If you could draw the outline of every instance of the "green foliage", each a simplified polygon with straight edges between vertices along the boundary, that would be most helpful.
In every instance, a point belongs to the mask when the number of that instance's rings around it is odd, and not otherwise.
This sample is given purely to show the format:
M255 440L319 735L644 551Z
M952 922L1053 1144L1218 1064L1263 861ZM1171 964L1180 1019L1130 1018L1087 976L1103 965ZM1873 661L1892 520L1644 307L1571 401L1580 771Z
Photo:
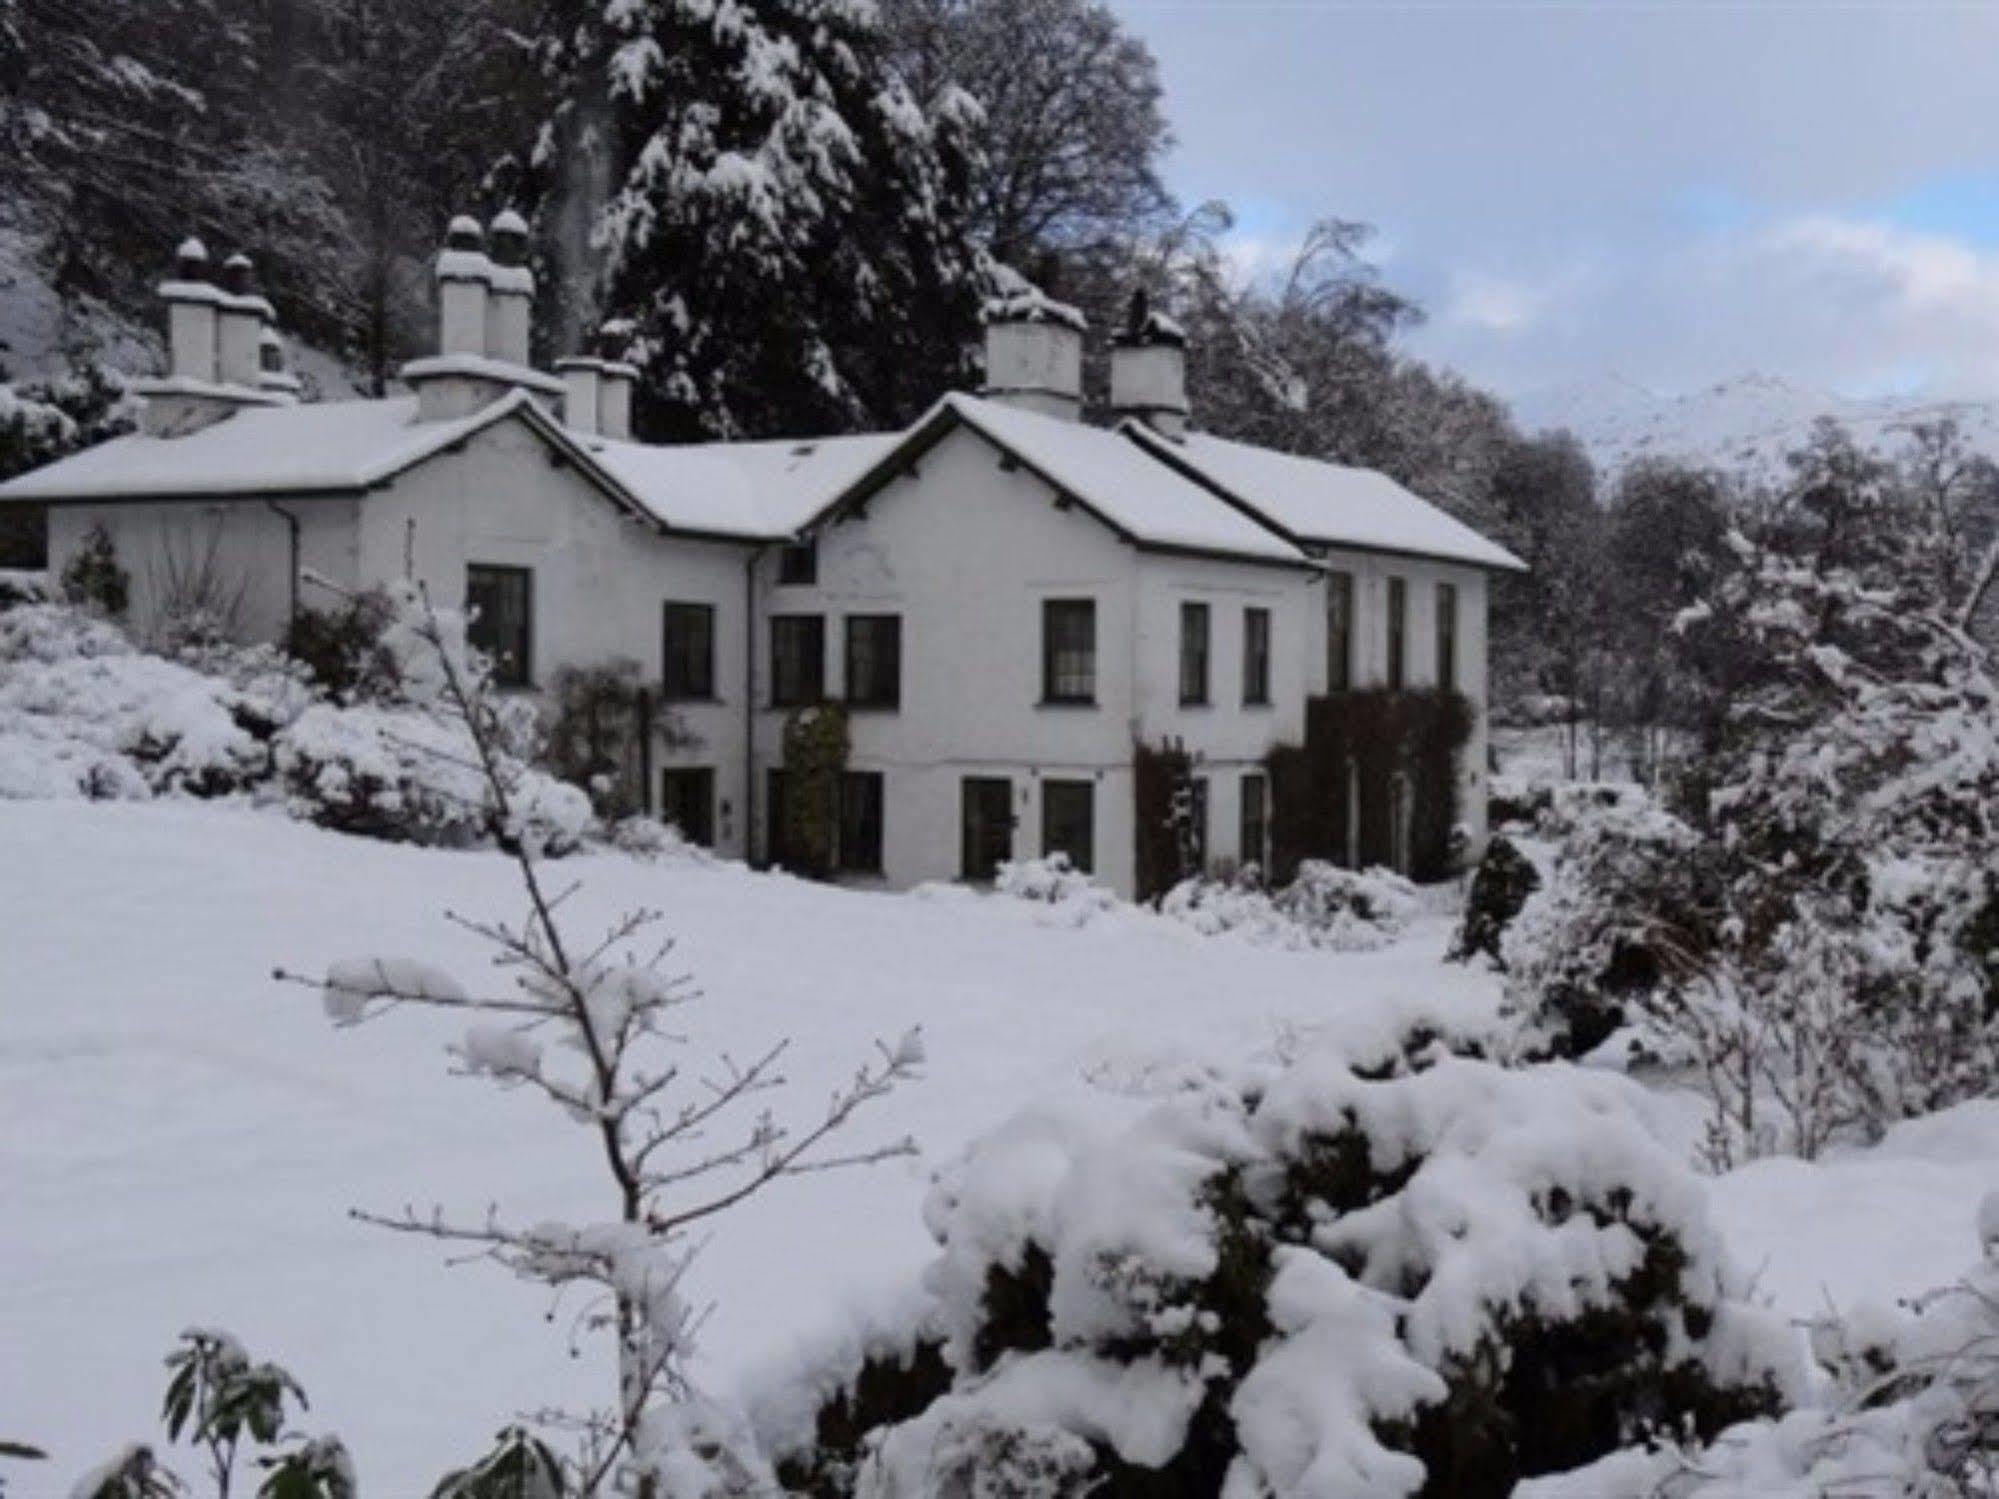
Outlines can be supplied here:
M1430 688L1395 690L1374 687L1311 699L1307 705L1305 746L1278 746L1267 759L1273 790L1274 879L1287 883L1306 858L1364 867L1397 865L1394 815L1398 794L1409 798L1409 874L1420 881L1447 878L1454 872L1454 832L1461 810L1460 753L1475 726L1475 710L1460 693Z
M1193 757L1181 742L1168 739L1156 747L1140 743L1134 745L1136 896L1141 901L1156 900L1186 879L1202 874L1192 817Z
M64 567L61 580L64 597L72 603L97 609L114 618L122 617L130 604L130 576L118 563L115 543L102 523L92 526L80 548Z
M72 1491L71 1499L177 1499L187 1491L176 1476L157 1461L148 1447L135 1446L128 1449L109 1465L98 1470Z
M671 744L687 742L633 660L622 658L595 667L561 667L551 681L551 710L541 757L549 772L588 791L597 814L612 822L643 810L648 743L666 730Z
M449 1473L432 1489L430 1499L564 1499L571 1491L563 1461L550 1446L521 1425L510 1425L499 1432L493 1449L468 1468Z
M268 1471L257 1491L258 1499L356 1499L357 1487L352 1466L345 1449L336 1437L315 1438L286 1453L259 1458L259 1465Z
M812 1448L778 1463L777 1476L786 1493L817 1499L838 1499L853 1492L868 1433L916 1416L949 1389L952 1375L937 1341L921 1337L904 1350L873 1355L818 1408Z
M1507 836L1493 835L1473 876L1462 920L1447 957L1452 961L1466 961L1480 953L1503 968L1501 943L1507 929L1542 883L1538 870Z
M783 845L797 872L818 878L828 877L834 869L838 844L841 784L851 748L846 708L837 704L820 704L797 709L787 718L783 735L783 763L787 779Z
M301 609L291 622L285 641L285 652L306 668L316 685L340 702L387 700L393 692L399 675L393 655L383 645L383 635L396 617L396 606L383 590L373 589L354 595L332 610Z

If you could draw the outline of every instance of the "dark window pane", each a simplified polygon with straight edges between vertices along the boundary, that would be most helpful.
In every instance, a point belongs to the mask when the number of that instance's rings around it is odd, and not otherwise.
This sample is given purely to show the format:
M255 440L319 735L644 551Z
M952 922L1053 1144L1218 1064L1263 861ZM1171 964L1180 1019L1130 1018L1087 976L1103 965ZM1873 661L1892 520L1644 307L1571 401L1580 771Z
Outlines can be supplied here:
M1346 572L1334 572L1328 575L1328 690L1335 692L1350 690L1353 680L1354 576Z
M1454 584L1440 583L1436 589L1437 684L1442 689L1455 690L1458 684L1457 655L1458 608L1458 590Z
M816 584L817 564L816 540L807 540L802 542L786 545L780 555L778 581L780 585L797 586L808 586Z
M661 811L663 819L677 827L685 838L701 847L712 847L714 837L714 771L710 768L670 768L663 771L661 778Z
M1043 699L1055 703L1094 703L1095 694L1095 605L1093 600L1045 600L1044 605L1044 666Z
M994 879L1000 863L1012 858L1012 787L1008 779L968 777L962 781L962 819L961 876L968 881L985 882Z
M526 568L469 564L465 598L468 641L492 659L492 681L503 687L528 686L532 680L532 573Z
M841 869L850 872L880 873L882 866L884 779L881 773L851 772L843 775L841 781L839 864Z
M779 615L771 617L771 703L777 707L804 706L818 703L823 699L824 619L817 615Z
M1253 606L1244 611L1244 629L1243 702L1250 705L1267 704L1270 700L1270 610Z
M849 704L870 707L896 707L900 702L901 618L895 615L859 615L846 618L846 693Z
M714 608L710 604L668 603L664 605L662 672L662 695L666 701L705 700L714 698Z
M1043 784L1043 828L1042 851L1044 857L1058 852L1066 854L1075 868L1087 874L1094 871L1094 786L1090 781L1067 780L1045 780Z
M1406 681L1407 591L1407 582L1401 578L1390 578L1388 582L1387 605L1387 686L1392 689L1402 689Z
M765 849L767 862L774 865L787 865L792 863L787 832L788 818L789 780L786 772L780 769L767 770L766 829Z
M1267 840L1268 832L1267 781L1261 773L1245 773L1241 782L1240 862L1245 865L1254 864L1267 870L1268 858Z
M1185 602L1181 608L1180 700L1183 705L1199 705L1208 702L1209 662L1209 607L1204 603Z

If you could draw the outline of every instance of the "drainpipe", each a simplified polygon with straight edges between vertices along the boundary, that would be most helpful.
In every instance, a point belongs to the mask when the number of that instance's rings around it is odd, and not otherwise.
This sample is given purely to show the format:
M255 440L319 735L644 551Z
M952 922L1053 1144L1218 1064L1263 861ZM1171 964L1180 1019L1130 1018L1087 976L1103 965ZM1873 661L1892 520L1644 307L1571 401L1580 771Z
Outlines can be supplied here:
M282 508L274 501L266 500L267 507L286 522L289 532L289 604L288 625L291 630L296 628L300 610L301 542L301 523L296 515Z
M744 705L745 737L744 760L745 781L741 801L741 824L744 847L744 863L754 863L754 742L756 705L755 682L756 649L755 632L755 569L765 549L762 545L750 551L745 563L745 652Z

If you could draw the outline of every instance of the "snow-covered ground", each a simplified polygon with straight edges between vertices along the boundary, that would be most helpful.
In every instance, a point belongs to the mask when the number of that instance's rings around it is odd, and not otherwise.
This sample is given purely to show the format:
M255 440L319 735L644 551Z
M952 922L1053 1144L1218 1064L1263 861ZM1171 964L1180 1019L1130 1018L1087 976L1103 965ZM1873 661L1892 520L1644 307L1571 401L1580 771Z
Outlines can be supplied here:
M577 1305L556 1306L489 1265L447 1269L437 1247L350 1223L346 1209L504 1204L525 1217L601 1214L606 1205L589 1136L551 1121L540 1099L447 1076L442 1021L412 1012L349 1032L330 1030L313 995L272 981L274 963L311 971L354 953L411 954L474 972L484 952L441 914L517 915L519 895L506 860L346 839L263 813L198 806L0 802L0 1434L49 1447L49 1475L12 1479L21 1496L52 1492L119 1440L154 1434L163 1351L184 1324L219 1323L295 1370L314 1398L308 1425L347 1437L371 1493L417 1491L518 1409L598 1395L597 1359L565 1356ZM567 915L581 933L636 904L663 908L706 997L685 1016L695 1046L738 1052L792 1036L792 1105L810 1113L878 1038L925 1026L927 1075L864 1117L854 1143L916 1134L924 1160L789 1183L718 1225L696 1277L717 1308L704 1337L704 1376L722 1389L921 1265L930 1251L917 1214L930 1165L1023 1104L1059 1091L1116 1110L1176 1069L1267 1050L1287 1027L1361 1023L1392 998L1482 1009L1497 1000L1491 977L1439 962L1447 925L1427 916L1396 946L1373 953L1283 953L1128 914L1068 928L1030 904L953 891L896 896L841 891L722 866L647 864L603 854L559 866L583 884ZM1908 1125L1882 1149L1819 1167L1768 1161L1716 1184L1715 1208L1739 1255L1786 1311L1809 1312L1829 1296L1893 1298L1949 1279L1970 1257L1978 1197L1999 1182L1999 1103ZM1679 1141L1694 1133L1687 1100L1661 1099L1657 1127Z

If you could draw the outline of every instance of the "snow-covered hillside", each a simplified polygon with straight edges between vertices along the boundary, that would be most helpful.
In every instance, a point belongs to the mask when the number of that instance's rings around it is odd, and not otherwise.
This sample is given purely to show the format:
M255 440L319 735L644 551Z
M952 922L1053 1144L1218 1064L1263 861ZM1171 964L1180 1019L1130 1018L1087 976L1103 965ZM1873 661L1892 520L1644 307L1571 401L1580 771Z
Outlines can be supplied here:
M1828 415L1845 424L1863 446L1892 452L1912 424L1953 418L1976 449L1999 458L1999 403L1970 401L1933 402L1889 397L1861 401L1793 384L1769 375L1749 374L1692 393L1667 396L1614 374L1599 379L1552 386L1517 397L1512 404L1517 421L1528 431L1567 430L1579 438L1603 472L1610 475L1647 456L1686 460L1769 478L1781 473L1786 455L1802 446L1815 419Z
M584 1214L601 1203L590 1137L551 1128L540 1100L447 1076L445 1021L409 1012L359 1030L330 1031L315 996L272 981L274 962L310 971L357 952L407 953L475 972L483 949L441 914L516 914L520 895L505 859L353 840L247 810L207 806L0 802L0 907L8 913L0 1001L0 1400L7 1435L47 1445L64 1480L119 1440L152 1434L165 1348L187 1323L219 1323L298 1372L314 1398L309 1424L347 1436L369 1493L417 1490L521 1408L596 1395L594 1362L565 1357L572 1306L540 1328L541 1294L488 1265L448 1269L436 1247L352 1224L347 1209L505 1204L528 1216ZM1271 951L1126 912L1074 928L1044 906L952 890L891 896L833 889L723 865L640 862L607 853L561 864L583 886L566 914L582 932L639 903L663 909L704 995L683 1025L703 1051L793 1037L793 1103L814 1108L880 1037L926 1027L928 1074L865 1117L855 1143L915 1134L922 1161L792 1182L722 1222L696 1271L696 1294L716 1300L701 1367L717 1387L776 1360L929 1258L918 1211L930 1167L1022 1105L1057 1098L1091 1109L1132 1110L1194 1066L1267 1052L1285 1028L1368 1028L1411 1006L1480 1013L1497 1002L1490 975L1440 963L1445 921L1431 915L1386 951L1341 954ZM1879 1150L1820 1165L1768 1161L1716 1184L1716 1211L1737 1255L1786 1312L1922 1291L1960 1270L1999 1145L1999 1104L1976 1104L1902 1128ZM1661 1133L1690 1150L1695 1106L1660 1096L1652 1106Z

